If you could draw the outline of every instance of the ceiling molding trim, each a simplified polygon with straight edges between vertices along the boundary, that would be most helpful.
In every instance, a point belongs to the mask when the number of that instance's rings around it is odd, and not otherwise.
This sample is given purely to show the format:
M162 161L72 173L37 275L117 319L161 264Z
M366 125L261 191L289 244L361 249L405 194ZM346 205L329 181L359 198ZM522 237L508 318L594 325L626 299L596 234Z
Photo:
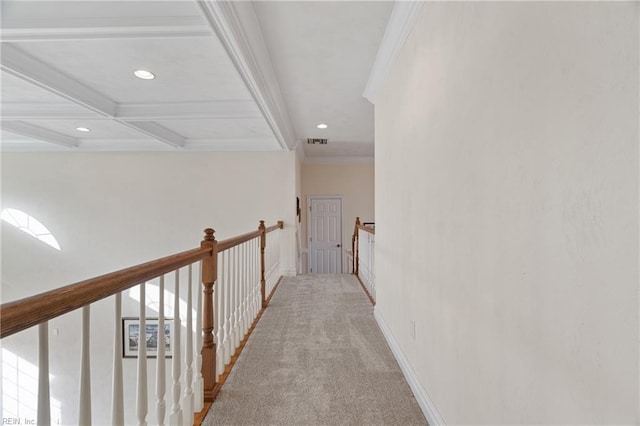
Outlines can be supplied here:
M50 143L30 142L18 142L10 141L6 142L3 140L0 144L0 152L6 153L9 152L15 153L30 152L77 152L78 149L71 151L66 147L59 146Z
M2 123L2 130L8 132L23 136L29 137L41 141L69 148L77 148L79 145L79 140L75 138L27 123L20 121L7 121Z
M41 42L92 39L154 38L196 37L211 36L212 32L200 16L179 16L177 17L130 17L108 18L76 18L58 19L53 21L33 20L16 21L12 20L10 28L5 27L0 30L0 42Z
M182 148L185 144L185 139L180 135L154 122L150 121L138 121L133 123L123 120L119 120L120 123L130 128L145 134L155 139L177 148Z
M132 122L139 121L198 119L254 119L263 118L262 114L253 101L215 101L211 102L175 102L151 104L116 104L116 119ZM99 114L80 105L69 103L58 103L6 102L2 104L2 113L0 120L92 120L101 120L110 119L111 117Z
M307 156L302 162L305 164L343 164L366 163L374 163L374 157L370 156L342 156L320 157L311 157Z
M2 55L0 59L0 68L4 71L23 80L63 97L73 102L105 116L114 116L116 109L116 103L72 78L29 55L10 44L2 44Z
M262 114L253 101L215 101L211 102L183 102L152 104L119 104L117 107L117 118L129 121L168 120L183 119L220 119L253 118L262 118Z
M198 4L211 28L218 36L229 56L282 148L286 150L294 149L295 139L293 130L263 36L253 6L251 2L240 2L205 0L199 0Z
M6 121L25 120L104 120L109 118L96 113L76 104L66 103L40 103L2 102L2 113L0 116L0 120Z
M381 43L364 91L363 96L372 103L375 104L375 99L385 80L387 74L396 57L403 45L413 25L415 18L425 2L421 1L399 1L397 0L392 11Z
M282 150L275 138L266 138L264 139L187 139L183 150L202 151L273 151Z

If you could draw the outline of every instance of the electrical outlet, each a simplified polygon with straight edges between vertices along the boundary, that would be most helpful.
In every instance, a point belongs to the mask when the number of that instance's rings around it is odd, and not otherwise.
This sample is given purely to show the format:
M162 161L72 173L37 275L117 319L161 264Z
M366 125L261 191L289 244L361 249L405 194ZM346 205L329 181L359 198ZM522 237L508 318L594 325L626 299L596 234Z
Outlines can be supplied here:
M416 331L415 324L415 320L411 320L410 331L410 335L413 341L414 339L415 341Z

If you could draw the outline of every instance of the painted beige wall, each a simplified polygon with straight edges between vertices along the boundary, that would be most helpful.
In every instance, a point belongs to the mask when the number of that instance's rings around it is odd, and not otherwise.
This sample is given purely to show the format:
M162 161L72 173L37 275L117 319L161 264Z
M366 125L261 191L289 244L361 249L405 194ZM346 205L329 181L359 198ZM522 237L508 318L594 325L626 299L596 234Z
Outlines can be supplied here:
M56 237L62 249L59 253L2 221L2 301L6 302L121 268L199 246L205 227L215 227L218 241L257 228L259 219L265 219L269 225L284 219L283 272L295 274L295 232L296 158L293 152L213 153L74 153L2 154L2 206L20 209L40 220ZM52 387L50 396L63 404L61 424L77 424L80 314L75 312L50 321L50 330L60 329L59 335L50 335ZM97 424L110 424L111 376L103 371L112 365L113 300L92 304L92 361L93 422ZM10 350L27 361L37 365L36 337L32 331L3 339L3 348ZM135 359L124 359L126 424L135 424L135 397L136 363ZM123 316L138 316L137 303L125 295L123 299ZM149 395L155 395L155 360L149 360ZM150 425L155 423L155 410L151 404L147 419ZM169 373L167 389L171 390ZM148 316L157 316L149 309Z
M351 249L351 238L356 216L360 216L361 220L371 221L375 220L374 213L374 163L334 164L313 164L303 163L302 168L302 194L301 201L302 209L301 238L304 251L308 248L307 222L308 214L307 196L312 195L343 195L343 222L342 226L343 254L343 272L349 271L346 264L346 252ZM305 271L307 260L303 255Z
M638 3L471 2L467 3L425 2L376 102L376 269L378 302L375 313L385 321L427 394L447 424L639 424L638 325L638 189ZM415 339L410 334L411 320L416 322Z

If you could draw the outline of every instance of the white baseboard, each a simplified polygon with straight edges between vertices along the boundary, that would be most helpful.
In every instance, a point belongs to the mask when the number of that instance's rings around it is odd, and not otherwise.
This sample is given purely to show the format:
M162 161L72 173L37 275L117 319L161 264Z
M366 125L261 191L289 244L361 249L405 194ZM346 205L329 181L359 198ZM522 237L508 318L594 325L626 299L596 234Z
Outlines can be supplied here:
M297 271L294 269L284 269L280 271L283 276L295 276L297 275Z
M379 313L377 309L374 309L374 316L377 322L403 373L416 399L430 426L441 425L446 425L445 421L439 413L433 402L423 387L420 383L416 374L393 337L390 330Z

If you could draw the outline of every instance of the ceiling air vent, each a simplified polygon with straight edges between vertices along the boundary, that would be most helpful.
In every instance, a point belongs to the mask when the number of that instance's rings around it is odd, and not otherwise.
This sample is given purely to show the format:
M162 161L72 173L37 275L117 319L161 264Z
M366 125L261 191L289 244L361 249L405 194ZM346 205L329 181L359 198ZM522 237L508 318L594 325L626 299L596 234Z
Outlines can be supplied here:
M325 145L328 143L328 139L318 138L308 138L307 141L308 144L320 144Z

